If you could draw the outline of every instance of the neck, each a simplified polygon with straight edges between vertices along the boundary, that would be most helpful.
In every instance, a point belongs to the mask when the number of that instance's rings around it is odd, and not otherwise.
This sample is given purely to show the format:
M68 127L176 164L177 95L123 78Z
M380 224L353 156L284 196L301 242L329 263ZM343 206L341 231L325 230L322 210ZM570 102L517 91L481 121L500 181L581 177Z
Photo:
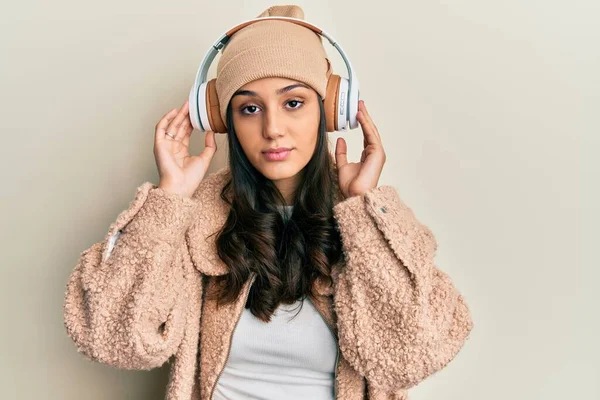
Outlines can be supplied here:
M294 200L294 196L299 183L301 177L300 173L299 173L291 177L273 181L274 184L278 189L283 196L287 205L293 205Z

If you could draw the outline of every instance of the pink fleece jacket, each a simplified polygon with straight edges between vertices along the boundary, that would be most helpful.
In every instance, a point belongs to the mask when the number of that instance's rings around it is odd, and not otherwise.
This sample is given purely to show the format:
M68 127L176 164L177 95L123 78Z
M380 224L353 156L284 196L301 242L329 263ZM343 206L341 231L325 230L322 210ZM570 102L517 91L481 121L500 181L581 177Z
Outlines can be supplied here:
M215 276L228 273L228 268L217 255L214 233L224 224L229 209L218 195L229 176L227 167L205 177L192 198L184 198L167 192L148 182L141 185L129 207L120 213L103 240L83 251L67 283L64 304L64 324L78 351L89 359L122 369L150 369L172 362L166 400L209 400L227 359L236 323L242 312L252 276L248 279L236 303L220 307L202 297ZM474 325L467 304L446 273L436 267L434 260L437 243L431 231L417 219L392 186L379 186L362 195L344 199L335 181L334 215L341 233L344 256L340 262L332 267L333 286L329 287L319 280L315 282L315 305L336 336L340 351L335 373L335 398L347 400L377 400L408 399L407 390L447 365L461 349ZM108 257L109 241L118 231L119 239Z

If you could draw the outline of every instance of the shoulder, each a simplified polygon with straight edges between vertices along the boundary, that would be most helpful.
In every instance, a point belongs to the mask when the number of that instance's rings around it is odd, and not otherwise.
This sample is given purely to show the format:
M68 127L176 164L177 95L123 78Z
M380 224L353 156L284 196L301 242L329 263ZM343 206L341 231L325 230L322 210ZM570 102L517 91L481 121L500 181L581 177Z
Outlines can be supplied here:
M206 175L198 186L191 198L203 205L209 205L215 202L219 197L223 187L230 180L231 176L230 170L228 166L226 166Z
M224 167L212 173L206 175L194 193L192 198L198 202L198 208L193 222L186 233L186 243L193 262L197 269L204 275L221 275L228 272L228 267L218 256L214 233L218 232L225 223L229 210L229 205L220 197L221 191L230 178L229 167Z

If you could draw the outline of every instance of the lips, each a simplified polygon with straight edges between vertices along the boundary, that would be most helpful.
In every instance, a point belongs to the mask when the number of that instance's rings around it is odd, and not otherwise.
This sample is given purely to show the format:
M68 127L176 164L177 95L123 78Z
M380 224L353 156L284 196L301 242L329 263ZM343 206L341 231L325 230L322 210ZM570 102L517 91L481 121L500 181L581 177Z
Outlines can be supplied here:
M291 151L291 149L283 148L277 148L279 149L274 149L264 152L263 153L265 157L268 161L282 161L286 159L289 155Z
M290 148L280 147L281 148L269 149L264 152L265 153L279 153L291 150Z

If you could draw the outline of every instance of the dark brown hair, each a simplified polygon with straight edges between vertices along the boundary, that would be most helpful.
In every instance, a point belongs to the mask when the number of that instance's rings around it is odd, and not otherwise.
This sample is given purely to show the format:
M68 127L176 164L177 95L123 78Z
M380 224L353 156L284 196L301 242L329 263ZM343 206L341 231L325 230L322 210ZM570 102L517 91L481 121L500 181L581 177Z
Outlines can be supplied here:
M333 161L329 151L322 98L317 93L320 109L320 121L315 151L305 168L295 194L293 213L285 219L282 209L286 201L274 184L253 167L247 158L236 136L230 102L227 109L227 119L229 146L229 179L219 195L231 207L228 216L216 239L218 255L229 268L230 273L216 277L215 292L205 294L208 298L217 299L218 304L235 302L243 285L253 270L257 275L250 291L246 305L256 317L266 322L270 321L271 315L280 303L291 304L296 300L314 295L312 291L312 282L319 277L330 283L331 266L338 262L342 254L340 236L333 215L333 192L334 188Z

